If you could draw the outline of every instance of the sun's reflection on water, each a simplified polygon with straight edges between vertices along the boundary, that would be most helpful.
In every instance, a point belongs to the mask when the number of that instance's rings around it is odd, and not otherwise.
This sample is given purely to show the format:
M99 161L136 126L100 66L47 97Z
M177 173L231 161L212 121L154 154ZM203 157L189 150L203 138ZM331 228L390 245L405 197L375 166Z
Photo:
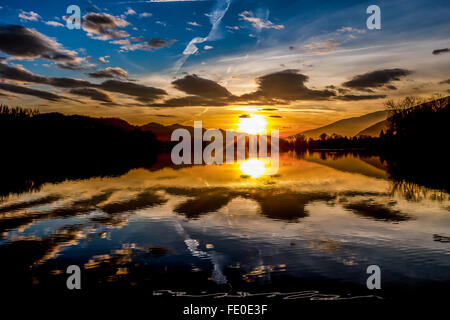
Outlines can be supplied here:
M253 178L258 178L262 176L266 171L266 166L264 161L263 161L259 159L253 158L245 161L240 164L240 169L242 173L249 176Z

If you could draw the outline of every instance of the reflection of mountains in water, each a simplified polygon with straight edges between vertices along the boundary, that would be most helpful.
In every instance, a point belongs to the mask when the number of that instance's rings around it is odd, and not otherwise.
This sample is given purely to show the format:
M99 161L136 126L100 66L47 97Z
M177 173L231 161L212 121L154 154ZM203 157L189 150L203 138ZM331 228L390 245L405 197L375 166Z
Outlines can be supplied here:
M310 152L307 156L301 157L305 160L330 167L340 171L361 174L370 177L385 179L388 178L387 169L383 164L379 157L373 156L367 156L356 154L351 155L341 152Z

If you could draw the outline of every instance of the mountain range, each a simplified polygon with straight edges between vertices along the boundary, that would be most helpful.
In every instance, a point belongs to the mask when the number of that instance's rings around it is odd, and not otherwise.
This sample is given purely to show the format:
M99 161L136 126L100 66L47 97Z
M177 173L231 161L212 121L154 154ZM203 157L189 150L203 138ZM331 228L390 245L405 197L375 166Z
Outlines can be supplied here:
M378 136L380 132L386 128L388 112L384 110L382 110L357 117L345 118L324 126L314 129L301 132L299 134L306 136L308 138L318 139L322 133L329 135L335 134L350 137L363 135Z

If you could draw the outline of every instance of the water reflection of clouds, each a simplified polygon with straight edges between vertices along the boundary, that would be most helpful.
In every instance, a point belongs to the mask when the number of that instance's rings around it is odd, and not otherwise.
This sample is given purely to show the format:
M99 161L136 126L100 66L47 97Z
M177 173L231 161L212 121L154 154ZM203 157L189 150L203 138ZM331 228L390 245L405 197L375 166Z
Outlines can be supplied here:
M175 251L165 247L182 239L177 250L189 252L194 258L204 258L212 264L211 274L217 283L227 282L224 270L231 265L239 265L244 280L253 280L275 273L298 268L296 259L311 252L332 257L334 262L350 267L362 262L365 256L347 246L355 241L361 246L386 246L386 239L393 241L389 245L401 249L410 245L426 250L450 250L446 245L450 223L448 194L409 185L396 185L367 169L366 164L360 164L361 172L344 170L341 164L326 165L321 163L283 157L278 176L255 179L242 179L235 165L197 166L175 170L170 168L150 172L143 169L133 170L123 176L112 178L98 178L44 185L40 191L4 199L0 206L0 250L3 257L23 256L28 258L11 264L11 268L20 267L19 263L36 267L63 254L68 250L84 245L92 251L92 255L86 263L86 267L102 270L115 269L112 277L123 278L132 272L131 262L173 255ZM171 235L168 243L147 245L140 243L120 249L106 249L103 254L94 253L97 239L115 244L118 236L146 242L146 235L136 236L136 222L146 228L158 229L162 238L173 232L178 238ZM230 258L231 254L219 242L229 240L246 245L249 241L257 244L265 258L252 254L248 257ZM277 264L270 256L272 252L270 248L288 248L288 256L272 253L280 259ZM46 233L37 234L33 226L46 226ZM204 266L193 264L192 269L202 274ZM209 248L203 248L206 242L214 245ZM113 232L120 227L122 235Z

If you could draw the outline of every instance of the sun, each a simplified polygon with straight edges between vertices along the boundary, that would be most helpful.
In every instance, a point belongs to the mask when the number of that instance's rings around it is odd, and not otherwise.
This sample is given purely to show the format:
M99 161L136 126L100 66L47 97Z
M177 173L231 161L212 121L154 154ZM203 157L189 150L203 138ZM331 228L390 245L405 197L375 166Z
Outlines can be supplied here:
M250 114L249 116L240 118L240 120L238 124L237 122L238 129L239 131L244 132L250 134L256 134L261 133L267 131L267 122L264 116L255 114Z
M265 163L261 160L253 158L245 161L240 164L240 169L242 173L250 176L253 178L257 178L261 176L265 173L266 170Z

